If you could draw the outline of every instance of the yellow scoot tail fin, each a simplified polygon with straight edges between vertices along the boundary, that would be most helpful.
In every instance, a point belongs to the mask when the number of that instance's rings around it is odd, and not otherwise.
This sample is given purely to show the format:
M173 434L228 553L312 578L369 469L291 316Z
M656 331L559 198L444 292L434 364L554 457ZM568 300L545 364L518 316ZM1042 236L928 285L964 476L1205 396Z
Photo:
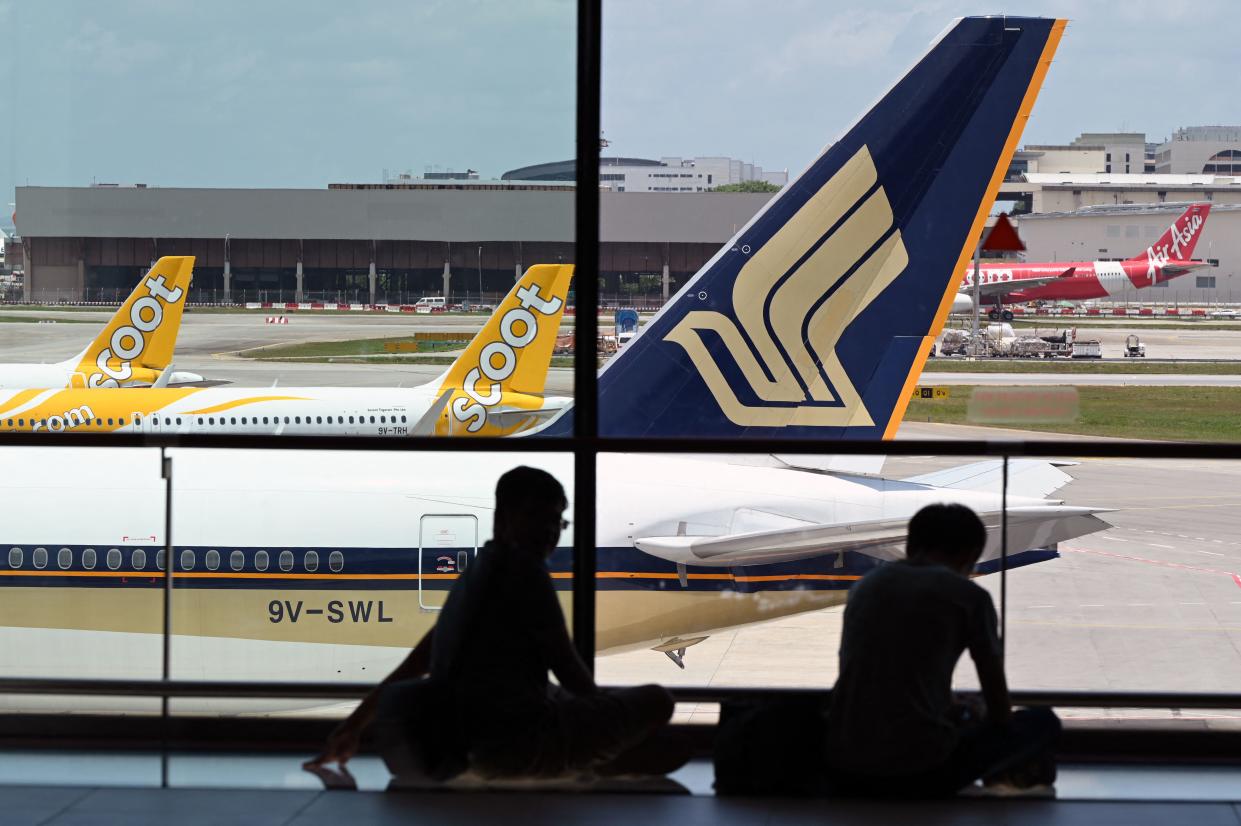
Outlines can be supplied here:
M120 386L132 382L151 382L172 360L195 260L194 256L164 256L157 261L101 332L79 357L74 384L91 388Z
M451 391L453 395L436 427L436 435L508 435L530 425L524 418L502 415L517 410L537 411L543 405L542 395L573 271L573 265L536 265L530 267L498 307L487 323L446 373L436 395Z

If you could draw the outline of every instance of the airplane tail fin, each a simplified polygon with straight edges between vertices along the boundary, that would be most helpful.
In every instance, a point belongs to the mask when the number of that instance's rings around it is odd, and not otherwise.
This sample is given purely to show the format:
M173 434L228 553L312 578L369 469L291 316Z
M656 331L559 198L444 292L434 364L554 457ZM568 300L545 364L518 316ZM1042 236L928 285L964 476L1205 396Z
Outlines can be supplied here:
M1187 260L1192 258L1195 247L1200 237L1211 207L1211 203L1194 203L1187 208L1154 244L1141 253L1127 260L1131 262L1152 261L1162 263L1171 260Z
M126 382L153 378L171 363L195 262L194 256L164 256L156 262L98 335L78 358L76 371L85 387L117 387Z
M543 391L573 271L573 265L536 265L529 268L497 308L487 323L444 375L436 396L452 390L452 397L436 427L436 434L507 435L532 425L538 418L507 415L516 411L537 411L543 407Z
M933 342L951 309L959 275L972 253L1065 26L1063 19L976 17L955 21L896 85L724 246L599 374L599 431L604 436L762 436L771 438L862 439L893 437Z

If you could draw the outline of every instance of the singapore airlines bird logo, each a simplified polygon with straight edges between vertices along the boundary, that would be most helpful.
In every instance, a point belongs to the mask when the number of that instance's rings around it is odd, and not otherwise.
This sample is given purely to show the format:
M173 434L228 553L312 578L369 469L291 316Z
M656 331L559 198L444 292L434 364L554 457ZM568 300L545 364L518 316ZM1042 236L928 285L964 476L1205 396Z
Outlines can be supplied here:
M887 198L868 149L864 146L762 246L751 254L748 245L736 250L749 257L736 276L731 299L735 320L715 311L690 311L665 338L683 347L726 417L736 425L775 427L797 426L866 427L875 424L836 354L837 342L856 317L905 270L909 259ZM740 400L703 338L707 330L721 341L758 403Z

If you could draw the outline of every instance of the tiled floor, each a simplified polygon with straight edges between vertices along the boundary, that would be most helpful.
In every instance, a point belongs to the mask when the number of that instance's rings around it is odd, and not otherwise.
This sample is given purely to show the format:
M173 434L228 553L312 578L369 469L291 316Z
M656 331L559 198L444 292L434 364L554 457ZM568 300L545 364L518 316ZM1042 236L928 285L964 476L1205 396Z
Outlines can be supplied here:
M521 823L589 824L596 826L673 823L679 826L749 824L784 826L807 823L847 826L896 823L941 824L1049 824L1053 826L1136 826L1190 823L1200 826L1239 826L1241 817L1236 806L1226 803L971 801L904 805L775 800L733 800L699 796L567 794L402 794L354 792L158 789L100 789L0 786L0 826L91 826L101 824L204 826L338 826L342 824L435 824L441 826L502 822Z
M1135 824L1185 823L1241 826L1241 767L1062 766L1057 801L971 800L900 805L816 800L738 800L712 797L710 764L694 763L674 776L689 794L519 793L382 793L388 775L377 759L357 758L351 765L362 792L326 792L316 778L298 769L299 756L177 755L169 765L173 789L159 790L159 760L153 755L85 755L81 753L0 752L0 824L175 824L187 826L214 824L324 826L343 823L462 824L505 822L608 825L703 824L883 824L907 822L922 824Z

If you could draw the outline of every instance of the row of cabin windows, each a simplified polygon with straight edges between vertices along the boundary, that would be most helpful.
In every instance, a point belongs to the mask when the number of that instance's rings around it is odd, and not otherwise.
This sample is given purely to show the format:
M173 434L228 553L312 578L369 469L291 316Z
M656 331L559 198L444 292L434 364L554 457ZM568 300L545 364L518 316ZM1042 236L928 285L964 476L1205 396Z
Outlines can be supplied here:
M95 418L94 421L95 426L103 426L104 422L109 426L116 424L124 427L126 420L122 417L118 419L110 418ZM14 427L15 423L19 427L25 427L27 422L26 418L7 418L6 427ZM47 427L47 419L36 419L32 418L28 420L31 427L38 425L43 427ZM90 423L89 418L80 422L85 425ZM141 420L137 417L136 422Z
M321 416L305 416L305 424L325 424L340 424L359 424L374 423L385 424L398 424L397 415L363 416L329 416L325 417ZM258 417L243 417L240 418L240 425L279 424L281 417ZM103 426L105 421L109 427L118 424L123 427L126 423L125 417L117 418L94 418L94 426ZM163 426L182 426L182 417L164 416L162 420ZM196 418L198 426L217 426L216 417L200 417ZM25 427L27 420L23 418L8 418L6 427ZM303 424L303 416L283 416L283 424ZM219 425L238 425L238 417L219 417ZM30 426L47 426L47 419L29 419ZM161 416L152 416L152 426L161 425ZM134 424L139 427L142 422L141 414L134 414ZM401 415L398 423L407 424L407 416ZM82 423L89 424L89 420Z
M210 572L221 569L222 555L217 549L209 549L203 555L203 567ZM123 564L122 549L112 548L105 551L104 560L108 570L119 570ZM181 570L192 571L198 564L197 552L192 549L183 549L180 554L179 566ZM319 555L317 551L304 551L302 558L302 571L314 574L319 568ZM49 551L44 547L35 547L31 555L32 567L42 570L49 565ZM137 572L147 567L147 551L137 548L130 551L130 567ZM285 550L278 553L277 562L280 572L290 572L295 568L295 553ZM61 547L55 556L58 568L67 570L73 566L74 556L72 549ZM235 572L246 568L246 554L240 550L234 550L228 554L228 567ZM98 562L97 551L91 547L81 551L80 564L85 570L94 570ZM14 546L9 549L8 563L11 569L21 569L25 561L24 548ZM252 557L253 569L261 572L268 570L271 558L266 550L258 550ZM328 556L328 568L336 574L343 569L344 558L341 551L331 551ZM165 551L161 549L155 553L155 569L162 571L165 566Z
M327 416L305 417L305 424L325 424L339 424L356 424L366 424L369 417L369 423L376 424L398 423L397 415L363 416ZM267 417L248 417L242 416L239 423L238 417L219 417L218 424L265 425L281 423L281 417L284 424L303 424L303 416ZM217 426L216 417L200 417L196 418L199 426ZM182 425L181 417L166 417L162 421L165 426ZM161 426L161 416L152 416L152 425ZM402 414L399 418L399 423L406 424L407 418ZM135 415L135 424L141 424L141 415Z

